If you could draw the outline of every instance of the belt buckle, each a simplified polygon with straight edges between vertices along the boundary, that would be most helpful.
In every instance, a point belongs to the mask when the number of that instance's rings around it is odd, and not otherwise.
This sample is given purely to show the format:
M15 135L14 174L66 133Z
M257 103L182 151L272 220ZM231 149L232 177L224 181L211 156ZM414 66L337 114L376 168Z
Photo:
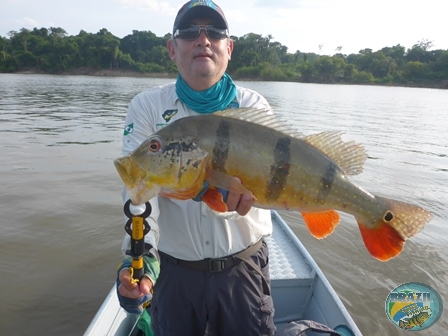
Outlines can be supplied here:
M215 259L209 259L209 272L211 273L220 272L224 270L226 265L227 258L219 258Z

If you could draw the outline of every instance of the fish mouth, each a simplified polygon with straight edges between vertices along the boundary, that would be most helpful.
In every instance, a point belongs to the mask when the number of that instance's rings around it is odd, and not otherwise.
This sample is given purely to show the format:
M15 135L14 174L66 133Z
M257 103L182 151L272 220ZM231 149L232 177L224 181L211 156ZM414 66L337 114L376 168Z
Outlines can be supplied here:
M122 157L114 160L114 164L118 173L123 181L125 185L127 193L129 196L133 205L138 205L143 204L159 194L160 190L160 187L152 183L146 179L146 172L141 169L130 157Z
M124 183L127 187L132 185L136 182L132 179L132 171L135 170L135 165L132 160L131 160L127 157L123 157L115 160L114 159L114 164L116 169Z

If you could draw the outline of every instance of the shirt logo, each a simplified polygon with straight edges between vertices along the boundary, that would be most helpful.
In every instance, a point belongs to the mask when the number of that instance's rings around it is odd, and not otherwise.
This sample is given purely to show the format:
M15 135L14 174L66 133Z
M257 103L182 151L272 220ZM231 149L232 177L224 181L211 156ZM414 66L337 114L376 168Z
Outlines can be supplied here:
M162 117L165 122L166 123L157 123L156 125L156 129L158 130L166 126L173 117L178 113L178 109L168 109L170 110L166 110L162 115Z
M125 126L124 129L124 136L126 136L132 133L133 133L134 129L134 123L132 123L130 124Z
M162 118L168 123L172 118L173 116L177 114L178 110L179 109L170 109L172 110L167 110L162 114Z

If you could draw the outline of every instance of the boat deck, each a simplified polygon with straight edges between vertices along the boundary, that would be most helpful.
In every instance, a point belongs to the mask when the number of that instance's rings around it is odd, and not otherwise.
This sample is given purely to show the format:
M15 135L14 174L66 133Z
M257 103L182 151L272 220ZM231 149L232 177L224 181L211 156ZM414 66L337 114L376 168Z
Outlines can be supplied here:
M287 322L302 320L312 320L333 328L340 327L339 332L348 328L352 332L344 332L343 335L350 335L363 336L336 293L314 260L300 241L276 211L272 211L273 227L273 235L267 239L269 250L272 295L275 309L275 316L274 320L279 330ZM323 335L308 331L305 335L314 336Z
M271 281L272 296L274 301L276 321L280 321L289 316L293 319L299 319L304 312L313 286L316 273L307 261L306 257L304 256L293 241L291 235L286 232L284 227L277 217L276 213L273 213L273 231L272 236L266 239L269 249L269 262Z
M278 281L282 281L306 279L310 279L314 278L314 274L312 268L306 261L303 255L299 254L296 246L291 239L291 237L284 231L275 215L273 213L273 231L272 236L266 239L269 249L270 271L271 279Z

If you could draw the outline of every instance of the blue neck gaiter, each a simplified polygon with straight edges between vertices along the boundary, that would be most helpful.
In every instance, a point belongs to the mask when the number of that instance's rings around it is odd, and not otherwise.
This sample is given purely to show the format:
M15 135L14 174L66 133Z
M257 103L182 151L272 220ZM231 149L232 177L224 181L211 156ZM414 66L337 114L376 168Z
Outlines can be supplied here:
M203 91L195 91L185 82L180 74L178 75L176 83L176 93L178 97L186 106L195 111L202 114L209 114L217 111L226 109L236 96L236 87L231 77L226 72L221 79L221 80L211 87Z

